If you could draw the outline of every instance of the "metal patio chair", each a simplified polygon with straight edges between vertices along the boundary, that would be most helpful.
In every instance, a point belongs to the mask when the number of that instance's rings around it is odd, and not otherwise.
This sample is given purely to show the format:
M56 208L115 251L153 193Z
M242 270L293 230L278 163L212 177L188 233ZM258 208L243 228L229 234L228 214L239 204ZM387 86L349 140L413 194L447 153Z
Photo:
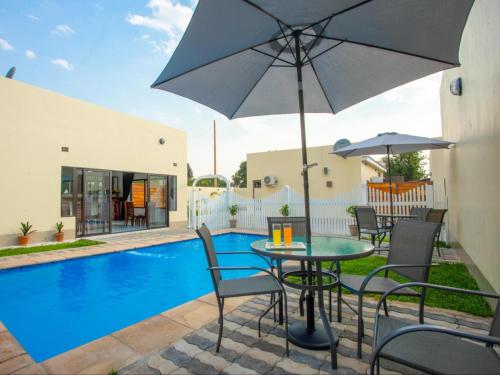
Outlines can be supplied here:
M219 352L222 338L223 328L223 318L224 300L228 298L254 295L273 294L278 294L278 298L258 317L258 333L260 338L261 330L260 330L262 318L273 308L282 301L284 306L285 341L286 353L287 357L289 353L287 298L285 289L276 275L271 271L263 268L251 266L242 266L220 267L217 258L217 254L250 254L260 256L250 251L241 251L216 253L210 231L204 223L201 227L196 230L203 243L212 280L219 310L219 331L216 352ZM243 270L253 270L265 273L267 275L261 275L224 280L222 279L221 271L240 271Z
M431 209L426 207L412 207L409 212L411 216L416 216L412 218L411 219L411 220L424 221L426 221L427 216Z
M272 241L272 232L273 224L281 224L290 223L292 227L292 233L294 240L301 240L305 241L306 233L306 217L267 217L268 233L269 241ZM287 265L280 262L275 266L281 281L282 275L290 272L305 271L307 266L302 261L299 265L295 264ZM304 312L305 290L302 290L299 300L299 312L301 316L304 316ZM329 294L329 318L332 322L332 293L330 289ZM315 268L313 267L313 272L315 272Z
M355 210L356 223L358 228L358 239L361 239L361 234L369 234L371 238L372 245L375 246L375 241L378 240L378 250L380 254L381 248L381 243L385 238L388 233L390 234L392 227L386 226L380 226L378 222L375 210L372 207L358 206L354 208Z
M427 215L425 220L429 222L438 223L440 227L440 229L438 233L437 232L436 243L437 249L439 257L441 257L440 248L440 240L441 228L443 224L445 214L446 214L447 210L445 209L430 209L430 210Z
M405 220L398 220L393 229L387 264L377 268L365 276L342 274L338 263L337 268L340 286L337 290L338 320L341 321L341 305L343 301L358 317L358 331L357 335L358 347L358 358L362 357L362 338L364 334L363 313L363 297L365 293L382 294L401 284L388 277L388 272L392 271L412 281L421 282L427 281L431 264L434 239L440 226L435 223ZM396 294L401 295L420 297L421 311L425 300L425 290L420 293L409 288L401 288ZM357 310L342 298L342 287L358 296L358 303ZM383 277L375 276L382 271L385 273ZM384 311L388 314L387 305L384 303ZM419 320L424 321L422 315Z
M380 373L380 358L384 358L427 373L436 374L500 374L500 358L493 346L500 346L500 296L496 294L472 290L461 289L438 285L415 282L400 285L386 292L377 305L374 326L374 339L371 359L371 374ZM427 324L412 324L396 318L379 315L380 307L389 295L397 294L399 290L411 287L421 289L423 294L428 289L437 289L445 292L458 293L494 298L498 300L495 315L490 326L488 335L467 332L447 327ZM423 316L423 311L418 313ZM425 306L421 305L422 310Z

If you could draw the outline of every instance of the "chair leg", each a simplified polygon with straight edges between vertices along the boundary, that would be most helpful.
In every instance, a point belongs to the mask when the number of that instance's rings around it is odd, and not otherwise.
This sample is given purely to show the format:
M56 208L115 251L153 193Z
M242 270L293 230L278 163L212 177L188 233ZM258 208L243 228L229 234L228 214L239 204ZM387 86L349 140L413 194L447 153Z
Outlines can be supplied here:
M386 317L390 316L389 315L388 311L387 304L386 300L383 301L384 312Z
M362 337L364 336L364 332L363 313L363 296L359 294L358 299L358 322L357 343L357 352L358 358L362 358Z
M288 331L288 313L287 298L286 291L284 291L282 295L284 306L284 313L285 333L285 353L288 358L289 355L289 341L288 336L289 338Z
M222 338L223 328L223 317L224 299L222 298L219 300L218 298L219 316L219 328L218 339L216 349L217 354L219 352Z
M280 291L278 298L278 300L276 300L259 316L258 321L258 337L261 337L261 321L264 316L272 309L275 308L277 303L281 302L282 298L282 294ZM271 294L274 295L274 293Z
M299 310L300 316L304 316L304 306L305 294L305 290L302 290L299 299Z
M332 292L330 288L329 290L329 317L329 321L332 322Z
M420 324L424 324L424 313L425 299L426 291L424 288L421 293L419 303L419 322Z
M441 257L440 248L440 231L437 236L437 246L438 256Z
M270 298L270 305L273 305L275 298L275 294L273 293L271 293ZM273 313L273 319L275 323L277 321L276 316L276 309L274 306Z
M337 321L340 322L342 321L342 295L340 281L337 287Z

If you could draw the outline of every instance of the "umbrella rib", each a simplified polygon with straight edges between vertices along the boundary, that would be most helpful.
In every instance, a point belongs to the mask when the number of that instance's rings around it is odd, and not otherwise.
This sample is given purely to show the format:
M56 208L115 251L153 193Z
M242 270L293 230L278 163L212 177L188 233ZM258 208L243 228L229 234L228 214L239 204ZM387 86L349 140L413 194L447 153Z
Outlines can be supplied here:
M296 65L286 60L282 59L277 56L275 56L271 54L267 53L263 51L261 51L255 48L249 48L254 51L262 54L267 56L285 63L292 67Z
M230 119L234 118L234 117L241 107L248 97L252 92L260 81L261 81L264 76L269 70L270 68L273 64L275 60L274 59L264 71L261 76L257 79L248 92L237 107L231 116ZM278 55L281 54L286 47L282 47L282 48Z
M308 52L312 51L312 50L317 43L319 39L319 38L324 32L326 28L332 20L333 16L331 17L329 17L328 20L323 27L320 32L315 39L306 53L306 54L309 59ZM305 47L304 50L305 51L306 51Z
M272 18L277 21L282 23L291 29L291 26L284 22L276 16L269 12L264 9L258 5L249 0L240 0L255 8L264 14Z
M311 63L312 65L312 61L322 55L326 53L340 45L344 43L344 41L340 41L340 42L328 48L323 51L312 57L309 57L308 55L308 59L307 63Z
M277 20L278 25L283 36L285 38L286 44L290 50L291 53L295 61L297 61L297 59L288 39L286 35L285 36L285 32L282 27L280 22L278 21ZM287 34L290 35L292 34Z
M305 30L323 22L330 18L331 19L332 18L348 12L364 5L373 1L375 0L364 0L357 4L353 5L335 13L331 14L331 15L313 23L306 27L301 30L302 32Z
M335 114L336 113L328 96L327 95L319 77L314 66L311 62L311 67L315 76L322 91L324 95L333 114ZM309 57L308 51L305 48L302 42L299 38L300 45L301 44L305 54L309 61L311 61Z
M317 36L320 38L331 40L339 41L343 42L362 46L386 51L396 53L410 56L432 61L449 65L454 66L460 66L460 64L447 61L426 56L412 53L380 46L375 45L361 42L353 41L353 40L330 37L322 36ZM304 35L315 37L317 35L308 34L304 33Z
M167 82L176 79L180 77L207 66L225 59L231 57L248 50L279 40L283 38L283 35L264 42L245 48L213 60L209 62L193 68L174 76L170 78L157 83L152 84L151 87L154 88Z

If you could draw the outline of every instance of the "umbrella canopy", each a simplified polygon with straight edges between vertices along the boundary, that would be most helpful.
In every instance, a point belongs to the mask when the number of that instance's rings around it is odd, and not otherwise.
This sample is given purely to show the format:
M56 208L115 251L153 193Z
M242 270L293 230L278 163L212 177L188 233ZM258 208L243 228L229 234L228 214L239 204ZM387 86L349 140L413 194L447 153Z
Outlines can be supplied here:
M434 149L445 149L455 143L442 140L397 133L393 132L379 134L375 137L367 139L363 141L355 143L337 150L331 153L344 157L368 155L383 154L395 154Z
M331 154L335 154L344 157L380 154L386 154L388 163L387 169L389 180L389 190L390 204L391 224L394 223L393 214L392 179L391 169L390 154L395 154L435 149L446 149L454 143L447 141L392 132L388 132L379 134L375 137L367 139L363 141L355 143L332 152Z
M364 100L403 84L433 73L459 65L458 54L461 36L474 0L311 0L306 3L302 0L199 0L189 25L172 57L152 87L178 94L212 108L230 118L264 115L300 113L302 161L307 242L311 239L307 155L304 113L336 113Z

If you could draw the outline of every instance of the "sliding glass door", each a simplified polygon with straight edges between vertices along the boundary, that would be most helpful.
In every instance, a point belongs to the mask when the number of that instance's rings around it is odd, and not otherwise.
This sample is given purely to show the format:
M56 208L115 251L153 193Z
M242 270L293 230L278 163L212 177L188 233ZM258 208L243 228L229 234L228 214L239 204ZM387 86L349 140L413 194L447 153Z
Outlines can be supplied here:
M83 229L85 235L108 233L110 232L110 171L88 170L84 170L83 180L84 188L84 200L83 204L84 208Z
M151 228L163 227L167 226L167 185L166 176L156 175L149 175L148 180L148 194L149 198L147 211L148 217L148 227Z

